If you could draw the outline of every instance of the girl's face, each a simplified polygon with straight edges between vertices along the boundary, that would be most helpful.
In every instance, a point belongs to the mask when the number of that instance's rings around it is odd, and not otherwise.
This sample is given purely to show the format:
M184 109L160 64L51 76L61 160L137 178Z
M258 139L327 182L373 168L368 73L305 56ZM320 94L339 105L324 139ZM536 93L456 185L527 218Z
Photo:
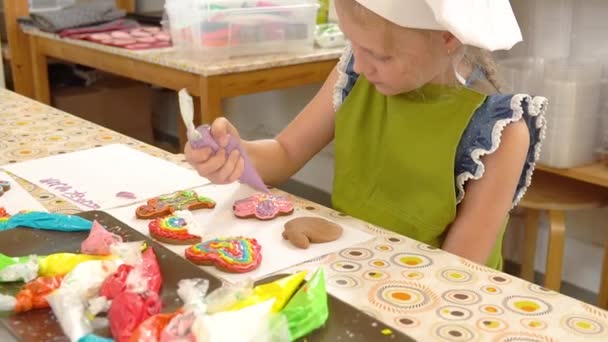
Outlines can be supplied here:
M449 32L412 29L400 27L388 23L382 24L380 18L369 12L369 16L374 16L373 21L378 23L361 23L361 19L353 14L353 9L344 9L343 6L350 6L339 0L337 10L340 21L340 26L346 37L350 40L355 60L354 71L364 76L376 87L377 91L386 96L396 95L414 90L428 83L448 83L455 82L449 51L451 47L456 48L457 41Z

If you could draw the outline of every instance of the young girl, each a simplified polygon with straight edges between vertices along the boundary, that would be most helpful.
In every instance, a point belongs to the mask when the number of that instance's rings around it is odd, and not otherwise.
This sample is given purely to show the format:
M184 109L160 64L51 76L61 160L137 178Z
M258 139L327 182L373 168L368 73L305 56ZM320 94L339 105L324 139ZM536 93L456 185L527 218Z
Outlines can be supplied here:
M522 38L508 0L335 0L340 26L350 42L339 64L313 99L291 123L273 140L241 141L263 179L269 184L279 184L289 178L331 141L335 141L335 174L332 200L334 209L496 269L502 266L501 248L502 238L510 209L521 199L530 182L543 131L546 99L524 95L485 95L470 88L498 90L490 57L483 49L509 49ZM209 149L195 150L186 145L185 155L201 175L216 183L230 183L238 179L243 170L243 160L236 150L228 156L223 149L213 156ZM212 133L222 146L226 145L229 135L239 138L238 132L226 119L221 118L212 124Z

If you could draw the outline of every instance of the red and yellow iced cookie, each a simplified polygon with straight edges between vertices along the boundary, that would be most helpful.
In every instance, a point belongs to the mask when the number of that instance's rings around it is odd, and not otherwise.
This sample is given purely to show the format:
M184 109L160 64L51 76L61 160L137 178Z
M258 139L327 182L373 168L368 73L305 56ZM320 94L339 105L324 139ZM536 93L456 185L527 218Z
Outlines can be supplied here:
M0 207L0 222L4 222L9 220L11 216L6 210L4 207Z
M192 262L198 265L213 265L217 268L223 271L233 273L243 273L255 270L260 264L262 260L261 247L256 239L241 237L232 237L228 238L218 238L194 245L185 250L185 257Z
M155 219L149 223L149 233L154 239L168 244L179 245L191 245L202 241L201 236L190 234L187 221L182 217L175 215L170 215L164 217Z

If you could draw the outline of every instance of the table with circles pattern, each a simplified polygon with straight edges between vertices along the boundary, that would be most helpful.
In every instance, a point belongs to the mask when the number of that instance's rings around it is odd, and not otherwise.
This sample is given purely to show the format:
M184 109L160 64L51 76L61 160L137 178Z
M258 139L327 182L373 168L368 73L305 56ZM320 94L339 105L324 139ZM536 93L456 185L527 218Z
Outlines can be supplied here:
M429 246L341 214L322 206L294 196L296 210L313 212L336 222L359 228L377 237L366 243L292 267L289 271L325 269L328 290L331 294L417 340L462 341L608 341L608 312L593 306L500 272L479 265ZM187 167L182 156L172 154L0 88L0 165L60 154L113 143L126 144L136 149ZM24 188L51 212L76 213L79 209L63 199L13 175ZM391 334L385 330L378 333Z

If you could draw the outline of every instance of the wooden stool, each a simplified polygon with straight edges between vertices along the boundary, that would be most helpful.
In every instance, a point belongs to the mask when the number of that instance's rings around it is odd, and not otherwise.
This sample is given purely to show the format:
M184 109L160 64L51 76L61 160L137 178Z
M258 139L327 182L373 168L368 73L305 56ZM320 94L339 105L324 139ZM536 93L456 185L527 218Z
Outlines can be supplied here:
M532 184L519 206L525 209L525 219L522 267L520 277L533 283L534 273L534 264L538 233L539 221L539 215L541 211L547 211L549 218L549 234L544 287L556 291L560 290L565 237L565 212L587 209L600 208L608 204L608 191L604 188L564 177L537 171L532 180ZM602 284L600 290L600 300L608 301L608 241L606 244L602 278Z

